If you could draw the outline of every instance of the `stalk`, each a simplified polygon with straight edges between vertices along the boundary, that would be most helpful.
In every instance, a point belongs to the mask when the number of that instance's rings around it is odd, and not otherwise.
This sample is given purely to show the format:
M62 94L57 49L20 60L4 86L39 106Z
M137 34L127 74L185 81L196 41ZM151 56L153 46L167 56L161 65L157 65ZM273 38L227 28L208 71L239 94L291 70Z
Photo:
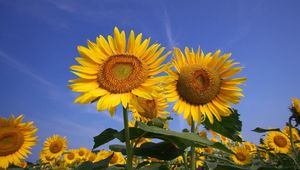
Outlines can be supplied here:
M191 149L190 153L191 159L190 166L191 170L195 170L195 147L193 146L191 146ZM192 118L191 127L191 133L195 133L195 128L194 121Z
M126 148L126 152L127 156L126 163L126 169L128 170L132 170L132 147L130 141L130 135L128 123L128 112L127 108L124 108L123 106L123 114L124 126L125 132Z

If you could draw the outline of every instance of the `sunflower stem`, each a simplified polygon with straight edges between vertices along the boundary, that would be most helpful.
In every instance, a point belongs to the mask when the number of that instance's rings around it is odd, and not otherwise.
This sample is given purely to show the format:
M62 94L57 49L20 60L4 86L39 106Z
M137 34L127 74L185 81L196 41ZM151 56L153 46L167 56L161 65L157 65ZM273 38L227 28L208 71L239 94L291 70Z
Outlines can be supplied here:
M191 159L190 166L191 170L195 170L195 154L196 156L195 151L195 147L193 146L191 146L191 150L190 153ZM196 129L195 128L194 121L192 118L191 123L191 133L195 133Z
M126 161L126 169L128 170L132 170L132 147L130 141L130 135L128 123L128 112L127 108L123 107L123 115L124 125L125 133L126 149L127 158Z

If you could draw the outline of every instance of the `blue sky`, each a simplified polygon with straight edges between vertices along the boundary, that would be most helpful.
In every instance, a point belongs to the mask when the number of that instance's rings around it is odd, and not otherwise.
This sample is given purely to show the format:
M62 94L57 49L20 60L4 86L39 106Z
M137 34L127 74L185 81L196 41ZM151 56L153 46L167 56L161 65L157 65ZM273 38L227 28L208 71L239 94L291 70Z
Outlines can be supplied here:
M72 103L77 95L67 88L68 80L74 78L68 67L76 63L74 59L78 55L76 45L86 45L87 39L95 41L96 36L101 34L106 36L112 33L115 25L124 30L128 33L132 28L137 32L142 32L145 37L151 36L152 42L158 41L169 50L175 46L181 48L187 46L196 48L200 45L204 52L214 51L220 49L224 52L233 52L232 58L240 62L245 68L240 75L248 77L244 91L245 95L240 104L234 107L239 110L243 124L243 135L245 139L257 143L260 135L250 131L258 126L267 128L272 127L283 127L287 120L292 97L300 97L300 89L299 68L300 58L298 50L300 46L300 20L299 1L263 0L245 1L241 0L217 1L153 1L104 1L46 0L42 1L32 0L25 1L17 0L0 0L0 75L1 79L0 88L0 116L7 117L11 114L24 114L27 121L34 121L39 129L38 133L40 142L33 150L33 154L29 160L33 160L37 158L44 139L54 134L59 134L68 138L70 148L77 148L83 146L90 148L93 144L93 137L106 128L122 129L122 119L120 111L115 118L110 118L107 113L101 113L97 112L94 105L80 105ZM174 120L171 124L171 129L178 130L187 126L181 118L172 113Z

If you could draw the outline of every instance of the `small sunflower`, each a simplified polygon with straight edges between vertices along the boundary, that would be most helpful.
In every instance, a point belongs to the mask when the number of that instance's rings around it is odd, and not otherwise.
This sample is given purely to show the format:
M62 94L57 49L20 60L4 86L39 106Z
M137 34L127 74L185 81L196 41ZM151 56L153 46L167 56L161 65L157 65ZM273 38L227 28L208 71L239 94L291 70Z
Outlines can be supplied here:
M252 156L249 150L244 147L233 147L232 150L235 154L232 155L231 158L236 164L241 165L246 165L251 164L252 160Z
M154 118L166 118L169 113L170 112L165 111L165 110L168 106L167 100L165 98L163 93L158 93L157 97L155 97L151 100L145 99L146 98L137 97L137 104L133 105L130 105L130 109L132 110L133 116L135 120L143 122L147 122ZM136 106L140 107L137 110Z
M82 147L78 149L76 153L78 158L78 159L83 160L87 160L89 155L89 150L86 148Z
M106 159L108 157L112 154L110 151L103 150L99 151L96 155L96 157L94 161L95 162L96 162Z
M265 144L268 148L273 149L275 153L282 153L286 154L290 152L291 145L290 141L286 135L280 132L276 131L269 131L265 139Z
M178 112L178 114L183 114L185 119L189 122L192 120L200 122L205 118L209 119L210 123L213 123L214 117L219 121L221 121L221 116L228 116L232 113L230 109L230 104L235 104L239 103L241 97L243 96L242 91L238 86L244 82L247 78L231 78L242 70L242 67L233 67L239 63L237 62L233 62L233 60L228 60L231 54L225 54L219 57L221 51L219 50L212 55L209 53L205 55L199 48L197 52L186 47L184 55L179 48L175 48L174 51L175 56L172 60L172 62L177 71L169 70L168 73L171 80L167 81L167 86L166 88L168 93L167 97L171 103L177 101L174 105L173 110Z
M252 143L247 141L248 142L243 142L242 146L243 145L253 156L257 151L256 145Z
M33 122L23 122L24 117L21 115L16 118L13 116L7 119L5 118L0 117L0 169L2 168L6 169L10 164L14 164L15 165L19 164L24 160L26 159L28 154L31 154L31 150L30 152L32 146L36 145L37 141L37 136L35 136L37 129L33 124Z
M63 156L64 160L66 163L66 164L70 165L77 161L78 158L76 152L78 151L76 150L68 150L67 153L66 152Z
M63 153L64 152L66 151L67 147L67 139L58 135L53 135L53 136L48 138L45 140L42 152L52 158L59 159Z
M43 164L48 164L53 165L55 162L56 161L54 157L50 157L50 156L42 152L40 154L40 159Z
M296 98L292 98L292 101L293 105L292 106L298 114L300 117L300 100Z
M109 163L109 166L120 165L125 164L126 162L122 154L120 153L122 152L110 152L113 153L113 157L111 159Z
M205 156L203 156L203 154L205 151L205 149L203 148L197 148L195 149L196 155L196 167L197 169L201 167L203 167L205 158Z
M136 96L150 100L157 95L157 88L156 84L164 80L164 77L153 77L158 74L165 71L167 67L161 65L170 52L168 52L162 56L161 55L165 48L160 48L160 44L155 43L149 46L150 42L150 37L142 42L142 34L138 34L135 38L135 33L131 30L127 44L126 41L126 36L124 31L120 31L116 26L114 32L114 37L108 36L107 40L101 35L97 38L95 43L88 41L88 48L81 46L77 47L81 57L75 58L80 65L71 66L71 70L80 78L69 81L74 84L68 85L72 90L82 94L74 100L77 103L84 104L99 100L97 101L97 110L99 111L108 110L113 117L116 107L121 103L126 109L130 101L136 100Z

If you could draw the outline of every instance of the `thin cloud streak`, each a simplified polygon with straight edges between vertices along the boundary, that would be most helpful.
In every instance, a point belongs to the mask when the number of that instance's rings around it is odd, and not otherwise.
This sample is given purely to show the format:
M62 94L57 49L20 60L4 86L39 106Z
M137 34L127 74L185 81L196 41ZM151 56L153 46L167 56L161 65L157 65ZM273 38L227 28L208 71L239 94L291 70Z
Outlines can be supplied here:
M164 10L164 14L165 18L163 22L164 22L164 25L165 29L168 42L169 48L172 48L178 45L178 44L175 40L173 36L172 29L171 25L170 18L166 10Z
M12 67L16 69L30 77L41 84L45 85L49 87L53 88L56 86L53 84L49 81L45 79L39 75L35 73L22 63L17 60L11 56L7 54L0 49L0 58L3 62Z

